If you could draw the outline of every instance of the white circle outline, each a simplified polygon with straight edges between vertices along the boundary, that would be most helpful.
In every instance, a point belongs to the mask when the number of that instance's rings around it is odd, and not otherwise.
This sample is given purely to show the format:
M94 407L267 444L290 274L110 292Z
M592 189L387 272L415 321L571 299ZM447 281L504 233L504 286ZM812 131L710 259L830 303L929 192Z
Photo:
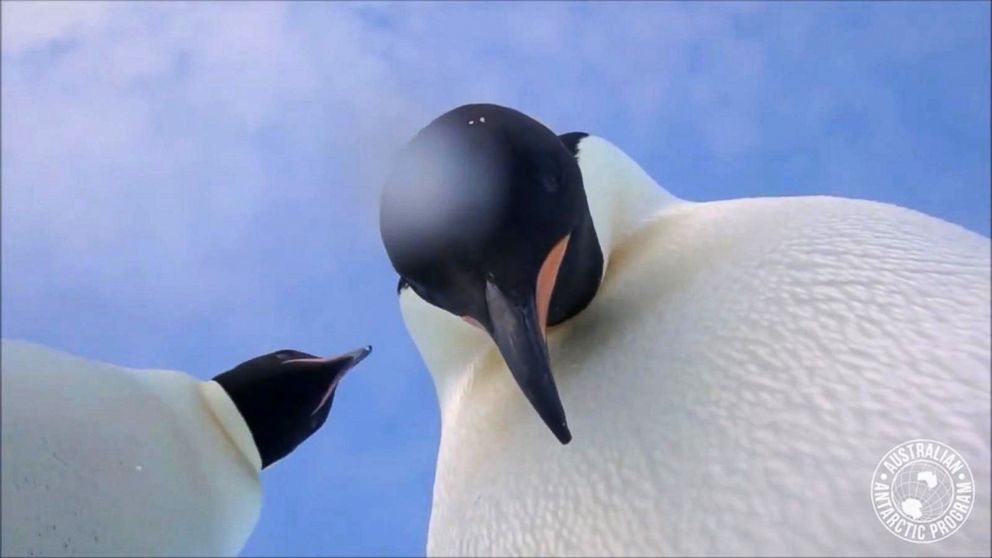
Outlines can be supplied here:
M888 532L900 539L915 544L929 544L941 541L956 533L968 520L974 507L974 495L972 498L967 512L964 517L955 527L942 537L929 540L914 540L903 536L893 531L879 515L879 511L874 499L874 486L879 470L885 462L885 458L895 450L906 445L920 442L936 444L944 447L953 452L959 457L972 484L972 494L976 494L976 482L970 467L962 454L948 444L936 440L920 438L906 441L895 445L883 454L873 472L870 483L869 499L877 519ZM917 525L928 525L939 519L926 523L917 523ZM898 514L900 510L894 509L893 512ZM942 463L933 461L942 467ZM946 518L946 512L940 519ZM954 476L950 474L953 484ZM893 482L896 476L893 475ZM957 491L955 486L955 495Z

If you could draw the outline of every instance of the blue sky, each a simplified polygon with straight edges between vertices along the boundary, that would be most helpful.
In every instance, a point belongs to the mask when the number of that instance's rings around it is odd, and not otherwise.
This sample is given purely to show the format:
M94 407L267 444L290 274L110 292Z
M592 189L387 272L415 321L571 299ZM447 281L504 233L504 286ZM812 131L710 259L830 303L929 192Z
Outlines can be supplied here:
M2 7L2 334L128 366L181 369L206 379L250 357L284 347L329 355L372 343L374 353L342 383L325 428L263 476L266 503L244 555L419 555L424 550L439 426L432 382L402 324L395 298L396 279L378 239L377 198L393 156L420 127L446 110L467 102L496 102L526 111L560 133L581 130L604 136L625 149L676 196L697 201L744 197L825 194L886 201L919 210L990 235L990 3L447 3L15 3Z

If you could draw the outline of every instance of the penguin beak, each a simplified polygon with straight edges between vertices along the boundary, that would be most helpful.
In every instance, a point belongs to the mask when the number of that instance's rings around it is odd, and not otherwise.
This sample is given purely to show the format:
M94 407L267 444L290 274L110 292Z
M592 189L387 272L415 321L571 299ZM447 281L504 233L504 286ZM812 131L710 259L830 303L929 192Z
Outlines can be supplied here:
M330 376L330 381L319 402L312 412L311 416L317 413L328 401L345 373L362 361L371 353L372 347L368 346L334 357L322 357L293 359L284 361L282 365L304 365L316 370L328 372Z
M303 358L287 360L283 362L284 365L295 364L306 364L316 369L330 369L334 370L335 378L334 377L335 384L349 370L366 358L372 351L372 346L368 346L334 357L325 357Z
M562 444L570 443L572 437L566 422L565 413L552 375L544 332L543 316L539 316L539 308L536 291L527 296L520 302L505 294L491 279L486 282L485 293L490 325L489 332L514 378L526 397L542 419Z
M346 371L354 367L367 357L372 352L372 347L369 345L329 360L332 362L338 362L344 369Z

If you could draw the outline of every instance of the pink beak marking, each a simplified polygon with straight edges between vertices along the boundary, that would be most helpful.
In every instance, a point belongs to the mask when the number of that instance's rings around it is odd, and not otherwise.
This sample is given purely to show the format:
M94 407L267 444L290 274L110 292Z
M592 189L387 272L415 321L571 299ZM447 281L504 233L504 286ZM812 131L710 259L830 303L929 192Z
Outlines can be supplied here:
M323 358L319 357L294 359L284 361L284 364L296 363L327 364L340 360L344 361L344 368L327 388L316 408L311 412L310 417L315 414L326 404L341 378L347 371L363 360L372 350L371 345L336 357Z
M316 407L309 416L315 415L325 404L328 400L331 394L334 390L337 384L335 380L328 388L324 394L322 398Z
M334 381L330 385L325 392L315 409L311 412L310 416L314 415L325 405L338 382ZM327 358L318 358L307 358L293 359L285 361L284 364L304 362L302 363L327 363L341 357Z

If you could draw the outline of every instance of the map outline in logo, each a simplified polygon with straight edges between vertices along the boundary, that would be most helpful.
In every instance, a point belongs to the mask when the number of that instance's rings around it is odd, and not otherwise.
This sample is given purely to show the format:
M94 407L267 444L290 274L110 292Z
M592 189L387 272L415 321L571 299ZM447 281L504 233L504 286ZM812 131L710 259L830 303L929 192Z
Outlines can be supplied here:
M905 541L918 544L930 544L946 539L959 530L969 517L974 506L975 484L971 469L960 453L944 443L928 439L915 439L898 444L885 453L874 469L870 489L871 502L877 518L889 532Z

